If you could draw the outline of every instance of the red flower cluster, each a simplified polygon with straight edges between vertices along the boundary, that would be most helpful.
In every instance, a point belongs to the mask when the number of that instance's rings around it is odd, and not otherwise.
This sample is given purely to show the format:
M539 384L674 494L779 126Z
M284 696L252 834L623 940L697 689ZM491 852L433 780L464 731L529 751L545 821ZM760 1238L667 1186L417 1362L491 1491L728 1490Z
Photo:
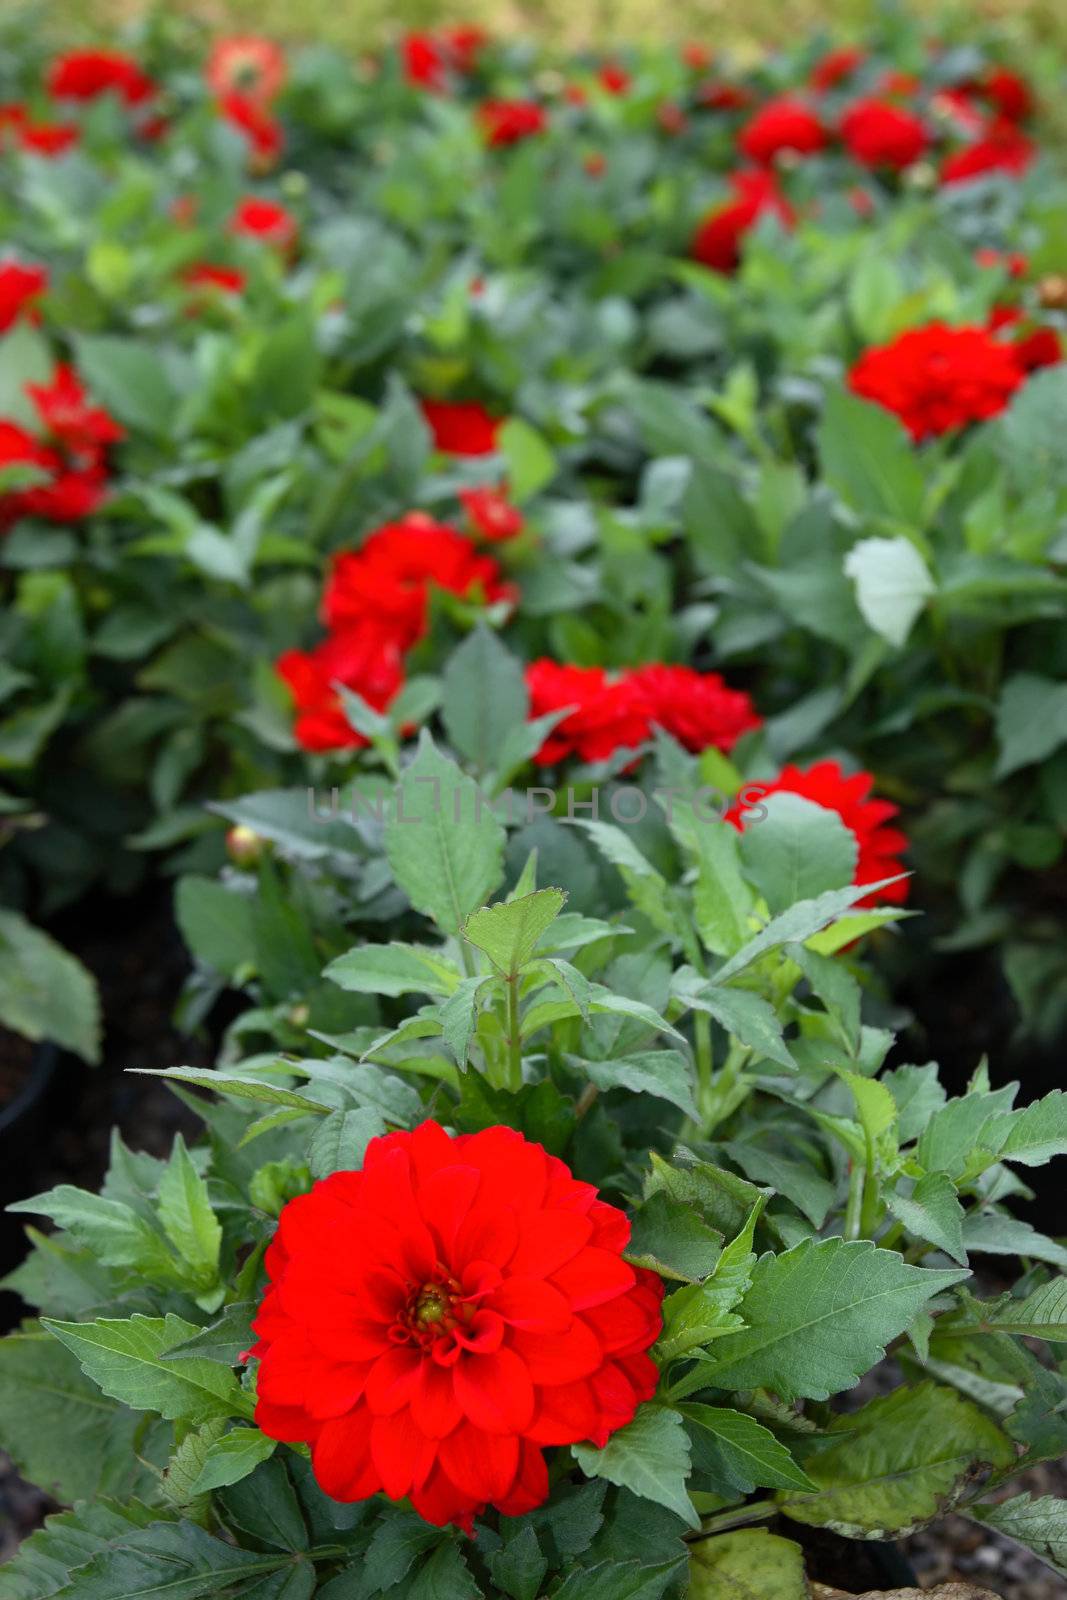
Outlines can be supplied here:
M9 259L0 263L0 333L6 332L24 313L34 322L40 319L33 302L48 289L49 275L45 267L26 265L16 260Z
M54 59L49 68L46 79L47 91L55 98L82 101L91 101L109 92L117 95L129 106L141 105L156 94L157 86L135 60L119 51L109 50L85 50L69 52Z
M768 165L785 152L804 157L816 153L827 147L829 135L818 115L802 100L786 95L768 101L743 128L739 136L739 147L748 158L762 165Z
M486 143L491 147L508 146L545 131L549 123L544 109L535 101L492 99L483 102L477 109L477 119Z
M49 385L26 384L26 391L38 415L41 431L35 434L11 420L0 420L0 470L25 467L40 481L0 493L0 529L7 529L22 516L34 516L57 522L75 522L92 513L102 501L106 490L106 455L108 446L125 437L122 428L102 409L88 405L85 391L71 367L58 364Z
M1025 327L1026 317L1020 308L1001 305L993 308L988 324L990 332L995 334L1003 332L1012 336L1008 346L1016 362L1025 373L1058 364L1063 358L1060 336L1052 327L1031 327L1028 332Z
M727 752L743 734L762 725L747 693L729 688L718 674L702 674L690 668L656 664L612 674L599 667L577 667L539 658L525 669L531 720L555 711L573 708L553 729L533 758L539 765L550 766L573 755L588 763L605 760L619 750L636 749L650 738L654 727L661 727L692 752L712 746Z
M921 118L913 113L883 100L868 98L853 103L841 118L840 131L848 151L855 160L868 167L901 170L921 159L930 145L930 134Z
M265 105L245 95L232 93L222 97L218 103L220 115L245 138L249 148L249 165L254 172L265 172L275 165L284 147L284 136L280 125Z
M239 202L229 222L229 231L235 235L247 237L271 245L283 253L291 251L297 240L298 226L295 218L286 208L276 202L256 197L246 197Z
M403 655L426 634L431 589L437 588L469 600L513 601L516 591L502 579L496 560L480 553L457 529L417 512L374 530L359 549L335 556L323 596L323 620L331 634L311 652L289 651L279 659L276 669L290 687L298 712L294 731L301 746L312 751L363 747L367 741L348 724L333 686L338 682L356 691L376 709L385 710L404 683Z
M862 772L847 776L836 761L821 761L804 770L789 764L775 780L747 785L748 803L736 804L724 817L742 833L749 818L746 814L760 790L760 800L776 793L793 793L837 814L857 840L858 856L853 882L857 885L879 882L904 871L899 857L908 847L908 838L898 829L887 825L899 812L892 803L870 797L874 780L870 773ZM856 903L862 907L884 902L903 904L908 896L908 879L903 879Z
M263 106L269 106L277 97L287 80L287 64L285 54L275 42L257 35L241 35L221 38L214 43L205 68L205 78L209 87L220 100L235 94Z
M1022 176L1036 155L1036 146L1013 122L998 120L989 125L982 137L946 157L940 168L940 181L947 185L971 180L1000 172L1017 177Z
M850 370L849 385L855 393L880 405L897 415L916 441L992 417L1005 408L1026 374L1010 348L983 327L951 328L940 322L904 333L890 343L867 350Z
M518 536L524 527L524 520L521 511L509 502L505 494L498 489L481 487L460 490L458 497L476 534L490 542L504 542Z
M842 46L829 51L812 67L808 80L811 87L821 93L832 90L856 72L867 61L867 52L860 47Z
M0 104L0 149L6 144L5 135L10 134L19 148L50 159L60 156L78 142L79 131L76 125L33 121L21 103Z
M462 25L441 28L431 32L409 32L400 41L400 54L405 77L410 84L438 93L447 91L451 75L466 76L476 68L478 56L489 38L484 31L476 26Z
M182 282L191 290L216 290L225 294L240 294L245 287L246 275L239 269L220 264L201 262L189 266L182 274Z
M1034 96L1029 84L1020 75L1002 67L993 67L981 78L972 82L966 86L969 92L991 104L997 116L1012 122L1024 121L1032 115L1035 108Z
M690 246L692 257L713 270L726 274L733 273L740 264L742 239L764 215L772 214L787 228L794 224L794 214L772 175L762 172L751 171L735 173L730 180L734 198L706 216L699 226Z
M480 404L473 402L448 402L423 399L420 404L424 418L431 431L435 448L446 453L462 456L478 456L493 453L497 448L497 437L502 419L490 415Z
M412 1133L396 1133L370 1142L361 1172L337 1172L285 1206L265 1263L271 1282L253 1327L259 1339L250 1354L260 1359L256 1422L270 1437L311 1444L314 1475L323 1491L338 1501L358 1501L380 1492L395 1500L408 1498L420 1516L438 1526L452 1521L472 1532L473 1519L491 1505L506 1515L520 1515L543 1502L549 1487L543 1447L589 1440L601 1447L655 1391L659 1373L646 1353L660 1332L663 1285L656 1276L621 1259L631 1232L626 1218L556 1158L504 1126L452 1138L430 1121Z

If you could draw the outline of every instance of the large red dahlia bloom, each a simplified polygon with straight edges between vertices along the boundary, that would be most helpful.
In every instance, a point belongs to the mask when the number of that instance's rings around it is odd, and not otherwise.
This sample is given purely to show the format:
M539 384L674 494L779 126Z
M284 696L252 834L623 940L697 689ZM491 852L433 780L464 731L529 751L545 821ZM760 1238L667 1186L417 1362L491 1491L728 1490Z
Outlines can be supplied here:
M692 753L712 747L728 752L742 735L761 726L762 720L746 692L729 687L719 673L703 673L684 666L651 664L633 671L629 679L641 696L651 725L660 727Z
M738 269L741 258L741 246L745 235L767 214L775 215L786 229L794 225L794 213L780 191L772 175L758 171L735 173L730 180L734 198L705 217L698 228L689 248L693 258L714 271L729 275Z
M139 105L154 96L157 86L134 59L119 51L94 49L72 51L55 58L49 66L46 82L49 93L55 98L90 101L108 92L114 92L128 105Z
M940 322L923 328L910 330L887 344L867 350L849 372L849 386L856 393L896 413L916 441L991 417L1003 410L1026 375L1010 349L983 327L951 328Z
M470 1136L450 1137L433 1121L371 1142L361 1172L337 1172L285 1206L265 1263L271 1282L254 1325L259 1359L257 1423L272 1438L309 1443L318 1485L337 1501L359 1501L381 1491L392 1500L407 1498L426 1521L466 1526L490 1504L507 1515L521 1515L547 1498L548 1480L542 1448L590 1440L601 1447L655 1391L658 1371L646 1352L661 1330L662 1282L621 1259L631 1232L626 1218L557 1160L513 1130L496 1126Z
M874 779L867 771L846 776L837 762L827 759L804 770L788 764L775 780L746 785L746 793L751 796L761 789L761 800L776 793L793 793L837 814L855 837L859 851L853 882L857 885L878 882L904 871L899 855L908 848L908 838L898 829L887 825L898 813L898 808L890 802L870 797ZM908 897L908 880L904 878L857 902L861 908L883 902L903 904ZM754 803L735 805L724 818L743 833Z
M802 101L786 95L767 102L745 126L739 136L739 147L751 160L767 165L784 152L803 157L821 151L829 141L827 131L818 115Z
M358 550L339 554L334 560L323 598L323 619L331 629L344 628L369 619L388 630L402 650L410 647L426 634L430 589L436 587L461 597L480 598L488 602L514 599L514 590L502 579L499 566L492 556L480 554L472 542L450 525L436 522L424 513L415 512L373 531Z

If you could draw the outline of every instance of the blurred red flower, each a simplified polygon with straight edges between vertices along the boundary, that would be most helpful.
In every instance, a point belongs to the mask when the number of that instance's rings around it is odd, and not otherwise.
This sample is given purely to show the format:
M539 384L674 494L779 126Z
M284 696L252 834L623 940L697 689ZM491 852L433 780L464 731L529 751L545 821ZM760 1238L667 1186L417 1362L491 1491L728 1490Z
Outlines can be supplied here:
M1025 377L1011 350L983 327L952 328L940 322L906 332L888 344L868 349L852 367L848 379L851 390L896 414L916 441L986 419L1002 411Z
M477 118L485 141L490 147L508 146L545 131L548 124L546 113L538 103L526 100L491 99L483 102L477 109Z
M855 46L841 46L829 51L812 67L808 80L811 87L820 92L830 91L853 74L868 59L866 50Z
M650 725L661 727L689 751L697 752L712 746L724 752L728 752L742 735L763 725L747 692L730 688L718 673L700 673L690 667L652 664L634 670L629 676L630 683L642 700Z
M49 385L26 384L25 389L38 415L41 431L39 436L11 420L0 420L0 469L24 467L31 470L32 482L0 492L0 530L5 530L23 515L59 522L74 522L92 513L103 501L106 491L106 459L108 446L124 438L124 431L104 409L88 405L85 391L71 366L57 366Z
M13 259L0 262L0 333L5 332L24 314L33 321L39 320L39 314L32 303L47 290L49 282L49 271L42 266L28 265Z
M335 687L338 682L357 693L376 710L384 712L404 684L404 673L401 649L389 629L379 626L373 619L365 618L331 635L310 652L291 650L279 657L275 669L291 690L297 714L293 732L303 748L311 752L363 747L369 742L348 723Z
M431 432L435 449L448 453L463 456L475 456L493 453L498 448L497 437L502 419L490 415L483 406L475 402L451 402L422 399L420 405L425 420Z
M476 533L490 542L504 542L517 536L524 528L524 520L521 510L511 504L502 490L484 487L459 490L459 498Z
M297 240L298 228L296 220L286 208L274 201L255 197L246 197L238 203L228 225L230 233L255 239L275 247L284 253L290 251Z
M549 1485L542 1447L588 1440L601 1447L655 1391L658 1371L646 1353L661 1329L662 1281L621 1258L631 1233L626 1217L536 1144L504 1126L450 1138L437 1123L425 1122L413 1133L394 1133L370 1142L361 1172L337 1172L285 1206L265 1263L271 1282L253 1327L258 1337L257 1423L270 1437L310 1443L317 1483L334 1500L359 1501L381 1491L394 1500L408 1498L419 1515L437 1526L454 1521L471 1532L473 1519L490 1504L506 1515L520 1515L544 1501Z
M837 814L856 839L859 853L852 883L859 885L878 882L904 871L900 856L908 847L908 839L899 829L887 825L898 813L898 808L889 802L871 797L874 777L865 771L847 776L836 761L827 760L803 769L788 764L776 779L746 785L749 802L735 805L724 817L742 833L746 827L746 812L754 810L758 790L760 800L777 793L794 793ZM857 902L861 908L879 903L902 904L908 899L909 880L903 879Z
M119 51L96 49L68 52L55 58L49 66L46 77L46 87L54 98L88 101L113 91L128 105L138 105L153 97L158 87L134 59Z
M268 107L284 86L287 76L287 61L283 50L273 41L257 35L236 35L218 39L213 46L205 68L205 79L214 94L222 101L231 95Z
M1017 177L1022 176L1036 155L1036 146L1014 124L1006 121L997 121L989 126L984 136L945 158L940 169L940 180L945 185L966 181L1000 172Z
M821 151L828 144L828 133L818 115L804 102L787 94L767 102L741 130L738 141L740 148L748 158L766 166L785 152L804 157Z
M843 115L840 126L841 135L849 152L855 160L868 167L902 170L920 159L926 152L930 143L930 135L922 119L914 113L882 100L870 98L854 102Z
M691 255L705 266L725 274L733 273L740 263L742 241L745 235L765 215L775 215L785 228L794 225L794 214L772 175L761 172L739 172L732 176L730 182L735 198L707 215L699 226L690 246Z
M252 97L235 92L230 92L221 97L218 104L221 116L246 139L249 149L249 164L254 172L268 171L278 160L284 147L284 136L282 128L262 102Z

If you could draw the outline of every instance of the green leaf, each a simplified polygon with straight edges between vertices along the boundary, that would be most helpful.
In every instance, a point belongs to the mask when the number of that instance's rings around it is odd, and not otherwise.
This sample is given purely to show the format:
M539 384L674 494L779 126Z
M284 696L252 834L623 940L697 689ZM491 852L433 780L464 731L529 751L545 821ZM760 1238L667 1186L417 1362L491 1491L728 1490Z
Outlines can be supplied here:
M1035 1497L1024 1493L1003 1503L975 1505L966 1514L984 1526L991 1528L1029 1549L1061 1576L1067 1577L1067 1501L1050 1496Z
M753 1183L771 1186L796 1206L816 1229L821 1227L834 1201L835 1186L818 1172L810 1162L796 1159L754 1139L729 1141L722 1147Z
M555 888L545 888L521 897L486 907L471 914L464 925L464 937L481 950L505 977L515 977L530 959L539 941L562 911L567 897L565 891Z
M985 1469L1007 1467L1016 1457L1011 1441L979 1408L950 1390L928 1381L876 1399L855 1412L832 1418L827 1429L829 1440L810 1453L804 1466L818 1488L812 1493L778 1495L783 1511L794 1520L829 1528L850 1538L882 1538L908 1535L953 1507Z
M768 815L746 829L740 840L740 853L747 873L763 894L772 913L782 912L800 900L809 900L826 891L851 885L858 856L857 839L835 812L793 793L776 793L759 802Z
M883 516L915 526L920 522L925 489L924 478L908 434L894 415L841 389L829 393L816 439L825 478L848 505L858 512Z
M211 879L187 875L179 880L175 894L175 915L185 943L196 959L224 974L234 974L240 967L253 964L255 959L255 943L253 929L254 902L250 897Z
M71 1584L57 1592L57 1600L157 1600L208 1600L243 1580L277 1570L283 1559L275 1554L268 1555L238 1548L186 1520L178 1523L156 1522L118 1538L76 1570Z
M720 1258L723 1236L704 1221L694 1208L674 1199L662 1190L653 1194L638 1208L633 1217L630 1242L626 1250L627 1259L662 1275L691 1283L707 1278Z
M685 1403L678 1408L684 1417L701 1428L714 1440L713 1465L709 1467L709 1451L701 1452L705 1470L713 1470L727 1486L722 1492L751 1493L756 1486L783 1489L805 1489L814 1487L812 1481L793 1459L789 1451L770 1430L748 1415L729 1408L695 1403Z
M793 942L806 942L809 937L824 928L856 901L897 880L893 878L880 881L876 884L855 885L826 892L814 898L798 902L772 920L754 937L713 974L715 984L724 984L768 951Z
M191 1494L199 1494L235 1484L253 1472L258 1465L272 1455L277 1447L277 1440L267 1437L256 1427L239 1427L225 1433L209 1446L201 1469L191 1488Z
M215 1321L169 1349L160 1353L163 1359L168 1361L195 1354L230 1367L237 1365L240 1355L256 1341L250 1325L257 1312L257 1302L246 1300L233 1302L226 1307Z
M514 417L508 419L498 430L497 443L507 462L507 476L510 496L518 504L522 504L553 480L557 469L555 457L540 433L521 418Z
M14 1556L5 1563L3 1570L4 1600L46 1600L70 1582L73 1572L110 1544L133 1530L160 1519L163 1514L137 1501L124 1505L111 1498L84 1502L75 1510L47 1516L42 1528L23 1540Z
M977 1331L1012 1333L1019 1336L1041 1338L1051 1342L1067 1343L1067 1277L1058 1276L1023 1298L1006 1295L993 1302L973 1302L973 1310L982 1319L973 1325Z
M803 1552L798 1544L762 1529L740 1529L698 1541L691 1546L689 1600L810 1600L810 1589L805 1576Z
M1067 1247L1037 1232L1030 1224L1010 1216L987 1210L967 1213L963 1227L964 1246L968 1252L1027 1257L1046 1262L1063 1270L1067 1269Z
M696 1118L697 1112L693 1097L692 1070L685 1056L677 1050L641 1052L600 1061L573 1057L567 1059L602 1091L622 1087L637 1093L645 1093L673 1104L688 1116Z
M606 1562L572 1571L554 1594L554 1600L659 1600L679 1572L680 1559L650 1567L634 1562Z
M489 1569L493 1582L512 1600L537 1600L549 1563L543 1554L532 1526L525 1524L515 1536L489 1559Z
M76 366L96 400L131 429L164 437L170 434L177 410L179 398L159 350L147 342L111 335L75 335Z
M1026 1166L1044 1165L1053 1157L1067 1153L1067 1092L1054 1090L1021 1110L996 1114L980 1127L977 1141L980 1146L994 1152L1001 1161L1017 1162Z
M796 1064L784 1040L782 1026L772 1005L760 995L747 990L722 987L716 983L703 981L694 973L695 983L689 977L691 969L684 968L675 974L674 989L679 999L688 1006L709 1013L729 1034L756 1052L757 1059L766 1057L791 1071L796 1070Z
M367 1146L371 1140L386 1133L386 1125L379 1111L371 1106L333 1112L318 1123L308 1145L307 1160L313 1179L320 1180L337 1171L358 1171L362 1166Z
M587 832L604 858L618 869L632 903L661 931L673 937L678 937L678 922L667 881L654 865L646 858L622 828L595 820L575 819L572 824Z
M445 1539L440 1542L412 1580L406 1590L407 1600L482 1600L482 1590L474 1578L458 1545L451 1540Z
M0 909L0 1024L34 1041L48 1039L93 1063L99 1061L101 1024L100 1005L95 979L74 956L16 912Z
M638 1495L665 1506L680 1516L693 1528L699 1525L686 1490L686 1482L690 1468L690 1449L681 1417L677 1413L652 1404L640 1406L633 1421L613 1435L602 1450L580 1444L572 1447L577 1462L588 1477L601 1477Z
M449 657L443 676L442 716L448 737L455 749L484 774L495 768L508 735L526 723L529 701L521 664L501 642L497 633L481 623Z
M27 1213L47 1216L71 1234L74 1239L91 1250L100 1261L109 1266L133 1268L168 1282L174 1282L179 1270L161 1235L127 1203L67 1185L61 1185L50 1191L13 1203L8 1209L15 1213Z
M996 731L999 753L995 776L1000 779L1024 767L1043 761L1067 741L1067 683L1030 673L1016 673L1006 680L1002 688L996 714Z
M207 1284L217 1279L222 1229L212 1210L207 1185L192 1162L180 1132L176 1137L171 1157L160 1181L158 1192L158 1213L165 1232L180 1255Z
M933 1244L962 1265L967 1262L963 1239L963 1209L960 1204L955 1186L947 1175L937 1172L924 1175L916 1184L909 1197L896 1193L885 1194L887 1208L914 1236Z
M165 1069L128 1069L133 1072L174 1080L230 1097L290 1108L320 1115L328 1115L333 1107L287 1089L248 1078L238 1078L208 1069L178 1067Z
M124 1496L153 1493L155 1479L148 1463L166 1459L166 1429L158 1425L146 1434L144 1417L102 1395L97 1385L82 1373L74 1356L45 1332L19 1332L0 1341L0 1445L7 1450L25 1477L60 1502L70 1503L103 1495Z
M176 1345L199 1331L196 1326L171 1313L164 1318L135 1315L129 1319L102 1319L87 1323L65 1322L43 1319L42 1325L76 1355L83 1370L106 1394L137 1410L154 1411L169 1419L179 1418L194 1425L215 1416L251 1416L253 1400L241 1390L232 1371L202 1356L187 1356L165 1361L161 1358Z
M756 1257L751 1247L756 1223L763 1209L764 1199L762 1195L753 1206L744 1228L723 1250L711 1276L704 1282L679 1289L664 1302L664 1330L657 1344L657 1351L664 1363L668 1363L715 1339L744 1326L743 1320L734 1310L750 1286ZM695 1387L703 1387L703 1376L699 1373L694 1380Z
M936 591L936 585L920 553L908 538L863 538L845 556L844 572L854 583L858 608L871 629L893 646L902 647L926 602Z
M437 950L394 942L387 945L362 945L335 959L325 968L324 976L345 990L394 997L413 993L446 996L453 992L459 981L459 972Z
M828 956L822 955L802 944L788 945L786 953L800 968L815 995L821 1000L828 1013L838 1024L851 1053L855 1054L861 1038L861 990L858 982L842 963Z
M487 901L502 879L504 831L473 780L463 775L455 764L439 752L428 734L422 733L417 756L401 776L396 810L385 826L385 850L397 884L405 891L415 909L430 917L447 933L458 934L468 914Z
M885 1354L885 1346L907 1329L932 1296L969 1276L965 1271L936 1271L907 1265L896 1253L880 1249L868 1241L834 1238L818 1241L807 1239L780 1255L763 1255L755 1267L752 1284L739 1308L747 1327L716 1342L705 1376L717 1388L733 1390L763 1387L773 1389L784 1399L824 1399L850 1387Z

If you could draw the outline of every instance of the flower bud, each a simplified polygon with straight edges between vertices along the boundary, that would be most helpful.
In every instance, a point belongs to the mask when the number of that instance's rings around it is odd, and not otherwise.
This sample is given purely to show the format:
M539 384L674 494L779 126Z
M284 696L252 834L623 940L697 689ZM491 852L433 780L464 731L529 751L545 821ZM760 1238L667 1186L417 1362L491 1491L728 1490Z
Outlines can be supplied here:
M227 831L226 840L227 853L234 864L242 868L251 868L257 865L269 848L269 842L249 826L242 824L237 824Z
M1038 298L1042 308L1058 310L1067 310L1067 273L1055 273L1042 278L1038 285Z

